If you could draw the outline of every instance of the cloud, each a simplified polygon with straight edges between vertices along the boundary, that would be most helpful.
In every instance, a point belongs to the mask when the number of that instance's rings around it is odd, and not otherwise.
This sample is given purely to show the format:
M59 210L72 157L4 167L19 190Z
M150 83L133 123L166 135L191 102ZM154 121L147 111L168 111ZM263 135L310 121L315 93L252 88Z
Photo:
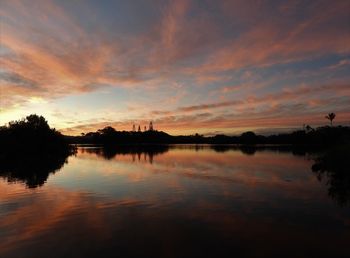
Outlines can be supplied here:
M346 106L350 96L350 84L334 84L309 87L301 86L295 89L285 89L279 92L266 94L262 96L253 96L241 100L221 102L197 105L180 107L174 110L153 110L148 114L144 114L141 119L136 119L137 124L148 125L149 120L153 120L156 129L163 130L175 134L191 133L200 132L206 134L214 128L218 131L225 132L241 132L250 128L276 128L287 127L294 128L306 123L313 125L319 125L325 122L323 114L328 113L330 106L332 111L337 113L337 122L342 123L348 123L350 120L350 111ZM110 125L120 130L131 130L132 125L136 121L127 119L129 120L93 122L83 121L78 125L63 129L62 132L70 134L78 134L81 132L96 131L96 130ZM319 95L332 95L325 98L324 97L318 98Z
M341 67L350 65L350 59L344 59L342 60L341 60L337 63L329 66L328 69L335 70L333 69L337 69Z
M225 107L230 106L232 106L243 102L240 101L229 101L225 102L208 104L204 104L191 106L183 107L179 108L178 111L185 111L185 112L203 110L217 108Z
M296 12L291 19L284 16L284 12L279 12L272 7L275 5L265 5L258 15L260 4L252 5L248 3L239 2L237 9L235 0L229 10L236 13L243 9L244 11L237 16L227 17L230 19L240 19L249 25L244 31L240 32L221 48L214 52L208 57L207 61L197 67L190 68L190 71L197 73L205 73L217 71L236 69L249 66L268 66L298 61L332 53L344 54L350 52L350 36L346 22L348 16L347 11L350 5L347 1L310 3L303 5L305 19L295 19ZM342 24L342 26L334 26L337 22ZM242 17L243 13L246 18ZM250 21L246 21L249 17Z
M53 98L68 95L74 93L95 91L102 85L126 87L141 81L141 75L135 73L129 65L123 62L129 58L127 54L133 50L125 51L122 45L117 42L102 38L98 35L90 34L78 25L76 21L61 8L50 1L45 1L31 5L26 2L13 1L5 3L1 13L5 17L2 21L2 29L1 46L8 50L6 55L1 55L0 63L2 68L1 85L9 89L2 97L7 98L13 98L13 93L24 98L32 93L28 91L21 91L12 90L12 85L23 88L24 85L34 85L43 91L40 95L45 98ZM138 42L127 42L131 50ZM32 92L37 96L37 92Z
M196 105L177 108L176 112L190 112L204 110L221 108L225 107L241 105L246 104L252 104L271 103L275 101L279 102L305 98L306 95L311 95L315 96L317 94L328 92L335 94L345 95L350 96L350 84L340 84L336 85L332 85L310 86L301 86L295 89L285 89L279 92L267 94L263 96L258 97L254 96L247 97L241 100L236 100L205 104ZM153 111L153 114L169 114L169 111Z
M129 6L135 24L141 29L135 30L133 26L126 24L121 30L119 20L107 12L99 12L95 6L88 3L73 2L68 4L51 1L4 1L1 8L2 26L0 61L1 112L14 112L31 104L41 105L42 109L46 110L50 102L69 96L88 95L103 89L119 88L125 90L121 96L118 91L106 95L106 104L100 109L124 112L120 99L127 104L137 103L142 111L132 110L130 119L115 125L128 127L125 123L146 116L158 119L169 129L172 122L182 128L189 126L200 126L200 122L212 121L214 127L222 126L227 128L233 124L223 119L227 113L247 115L249 127L254 120L251 111L258 112L269 108L297 104L309 106L320 112L331 108L330 103L340 102L349 95L348 85L332 84L335 76L341 81L346 81L343 68L349 65L350 39L348 20L349 1L289 1L277 4L272 1L249 2L245 1L223 1L215 3L180 0L153 4L152 15L141 15L134 5ZM83 119L87 124L77 123L76 131L96 128L105 115L97 111ZM331 57L335 64L324 63L324 69L316 69L311 62L320 64ZM93 107L96 103L79 103L78 97L79 114L88 105ZM67 117L62 119L61 129L65 128L68 122ZM196 120L195 115L211 112L211 117L199 116ZM120 15L120 19L129 21L126 16ZM311 72L303 71L309 64ZM282 122L286 114L280 113ZM110 3L105 3L107 9ZM305 85L300 87L291 85Z

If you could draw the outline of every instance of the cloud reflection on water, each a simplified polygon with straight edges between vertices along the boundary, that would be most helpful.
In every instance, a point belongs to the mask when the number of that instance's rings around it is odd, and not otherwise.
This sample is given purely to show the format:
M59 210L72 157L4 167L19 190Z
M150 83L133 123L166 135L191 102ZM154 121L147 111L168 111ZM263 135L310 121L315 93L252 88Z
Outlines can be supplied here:
M236 150L217 153L212 149L171 148L162 154L154 155L153 162L133 160L132 153L119 154L106 160L97 152L80 149L76 157L70 157L67 166L50 178L44 186L33 190L24 188L19 184L10 184L0 180L0 214L2 218L0 222L0 255L6 257L24 256L29 257L47 256L54 257L84 257L120 255L151 255L166 257L201 254L223 256L224 252L255 256L267 255L271 256L290 255L283 252L293 246L294 251L303 254L306 250L313 255L345 254L346 250L337 247L345 246L350 236L348 228L350 224L348 208L338 209L325 193L324 187L310 171L312 161L300 156L294 156L289 153L265 151L248 156Z

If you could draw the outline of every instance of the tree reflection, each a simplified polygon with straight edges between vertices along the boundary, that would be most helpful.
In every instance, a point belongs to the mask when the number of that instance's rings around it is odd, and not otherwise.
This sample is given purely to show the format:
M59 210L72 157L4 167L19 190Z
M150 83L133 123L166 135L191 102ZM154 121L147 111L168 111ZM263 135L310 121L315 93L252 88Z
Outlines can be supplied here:
M242 152L243 154L248 155L254 155L257 150L262 150L261 146L259 149L257 146L251 145L211 145L210 148L216 152L223 153L232 150L237 151L237 150Z
M319 181L325 181L328 187L328 192L329 196L337 202L341 206L347 205L350 201L350 175L349 171L350 165L350 145L346 146L341 146L334 148L315 158L315 163L312 167L312 171L316 174Z
M42 186L47 180L49 175L55 173L60 170L67 161L69 156L75 152L73 151L62 154L48 155L41 154L35 155L8 156L0 159L0 177L4 178L9 182L21 182L25 183L27 187L34 188Z
M168 152L170 147L169 145L124 145L122 146L105 146L101 148L83 148L82 150L83 152L94 153L104 158L105 159L110 160L115 158L119 155L131 155L133 161L139 160L143 160L147 161L152 164L153 162L154 156Z

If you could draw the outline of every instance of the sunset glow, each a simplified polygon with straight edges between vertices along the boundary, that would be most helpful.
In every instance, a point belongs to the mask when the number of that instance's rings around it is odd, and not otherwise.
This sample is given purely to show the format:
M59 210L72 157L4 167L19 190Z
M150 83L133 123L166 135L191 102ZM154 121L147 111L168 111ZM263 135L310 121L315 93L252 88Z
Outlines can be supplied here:
M329 124L324 115L333 112L337 114L334 124L350 125L350 1L199 1L182 0L170 1L123 1L5 0L0 2L0 125L33 113L43 115L51 126L68 135L78 135L110 125L119 130L131 130L134 123L142 127L153 121L155 128L175 135L199 133L204 135L223 134L237 134L250 129L261 133L278 132L299 128L304 124L316 126Z

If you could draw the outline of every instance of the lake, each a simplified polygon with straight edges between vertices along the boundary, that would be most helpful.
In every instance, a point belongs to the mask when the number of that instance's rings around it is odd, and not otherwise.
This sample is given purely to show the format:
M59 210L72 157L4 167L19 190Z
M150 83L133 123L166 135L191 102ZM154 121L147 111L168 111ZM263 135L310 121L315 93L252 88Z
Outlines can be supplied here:
M249 149L230 146L176 145L148 148L125 147L117 149L105 149L95 146L79 147L76 154L69 157L58 166L26 167L27 175L3 169L0 179L0 256L5 258L78 257L282 257L350 257L350 206L343 194L349 194L349 188L338 189L326 178L310 170L314 162L312 155L276 148Z

